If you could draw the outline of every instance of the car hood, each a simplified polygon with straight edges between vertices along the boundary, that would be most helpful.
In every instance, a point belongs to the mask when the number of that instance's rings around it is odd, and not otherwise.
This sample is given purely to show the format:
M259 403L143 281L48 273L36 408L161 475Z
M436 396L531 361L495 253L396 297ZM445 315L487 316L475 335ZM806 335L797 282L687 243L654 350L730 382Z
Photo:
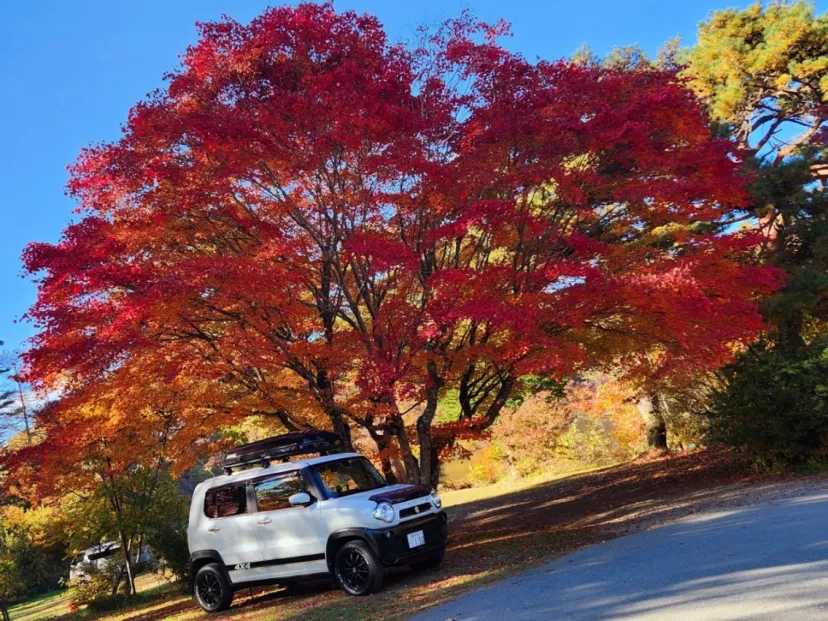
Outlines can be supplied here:
M428 496L431 491L429 487L424 485L393 485L379 490L375 490L369 499L378 502L387 502L391 504L396 504L417 498Z

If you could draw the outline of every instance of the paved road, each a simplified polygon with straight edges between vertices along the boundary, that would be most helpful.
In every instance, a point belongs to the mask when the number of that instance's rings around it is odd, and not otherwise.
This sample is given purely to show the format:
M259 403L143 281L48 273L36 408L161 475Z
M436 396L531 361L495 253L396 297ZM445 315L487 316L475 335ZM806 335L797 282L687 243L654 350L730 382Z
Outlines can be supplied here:
M418 617L414 621L518 621L531 620L568 621L721 621L744 620L769 621L828 621L828 495L804 497L705 515L587 548L524 575L476 592Z

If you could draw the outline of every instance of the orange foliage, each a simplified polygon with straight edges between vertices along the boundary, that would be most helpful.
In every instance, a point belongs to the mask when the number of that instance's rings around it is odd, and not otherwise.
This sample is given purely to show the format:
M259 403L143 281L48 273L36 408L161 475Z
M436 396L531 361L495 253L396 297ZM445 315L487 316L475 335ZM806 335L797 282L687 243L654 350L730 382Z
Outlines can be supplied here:
M563 399L553 399L546 392L531 396L516 409L505 411L493 428L492 441L503 446L506 461L522 475L545 469L555 469L558 461L572 461L586 465L597 465L632 458L645 447L646 427L636 403L636 393L631 385L601 374L570 383Z
M397 447L409 478L435 484L439 455L466 433L478 434L495 421L520 376L533 373L562 377L616 362L637 377L695 373L730 358L732 341L750 340L762 326L756 298L779 285L777 272L743 265L757 241L722 224L745 209L748 198L730 142L713 139L703 108L672 72L646 69L630 71L560 62L529 62L496 43L506 26L482 24L465 14L442 25L417 50L390 43L376 18L310 3L269 9L246 26L228 19L200 25L200 42L188 49L168 85L131 109L121 140L85 149L71 168L70 190L83 216L54 244L30 244L25 253L26 268L39 278L39 295L28 316L39 329L26 356L28 380L66 395L40 423L48 432L29 467L46 468L54 460L79 464L94 444L108 461L155 456L159 425L173 430L162 452L183 469L217 429L249 415L281 415L288 425L330 426L350 442L350 425L364 428L385 458ZM435 431L433 424L440 393L457 388L463 420ZM422 403L416 425L418 456L399 404Z

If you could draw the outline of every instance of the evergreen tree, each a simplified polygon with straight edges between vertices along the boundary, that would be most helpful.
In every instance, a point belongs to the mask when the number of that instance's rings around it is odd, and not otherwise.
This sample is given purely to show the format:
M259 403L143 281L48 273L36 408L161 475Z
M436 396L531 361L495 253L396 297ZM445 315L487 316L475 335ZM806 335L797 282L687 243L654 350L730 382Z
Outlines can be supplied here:
M828 104L828 15L816 16L812 3L798 0L714 12L700 27L697 45L682 55L684 77L707 105L721 132L730 134L742 147L747 170L753 175L752 208L744 217L745 225L754 225L764 238L757 260L783 269L787 276L786 286L764 304L764 316L772 329L767 339L755 345L723 373L723 387L715 392L712 404L713 429L719 438L751 448L758 457L798 461L823 452L828 425L824 410L824 378L813 369L824 369L828 331L828 160Z

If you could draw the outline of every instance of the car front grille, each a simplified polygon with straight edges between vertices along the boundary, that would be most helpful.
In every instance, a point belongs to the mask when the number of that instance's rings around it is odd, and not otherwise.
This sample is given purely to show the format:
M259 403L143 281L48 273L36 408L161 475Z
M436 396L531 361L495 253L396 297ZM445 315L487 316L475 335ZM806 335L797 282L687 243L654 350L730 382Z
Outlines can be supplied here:
M429 513L432 506L430 502L424 502L413 506L400 510L399 515L401 520L421 515L425 515Z

